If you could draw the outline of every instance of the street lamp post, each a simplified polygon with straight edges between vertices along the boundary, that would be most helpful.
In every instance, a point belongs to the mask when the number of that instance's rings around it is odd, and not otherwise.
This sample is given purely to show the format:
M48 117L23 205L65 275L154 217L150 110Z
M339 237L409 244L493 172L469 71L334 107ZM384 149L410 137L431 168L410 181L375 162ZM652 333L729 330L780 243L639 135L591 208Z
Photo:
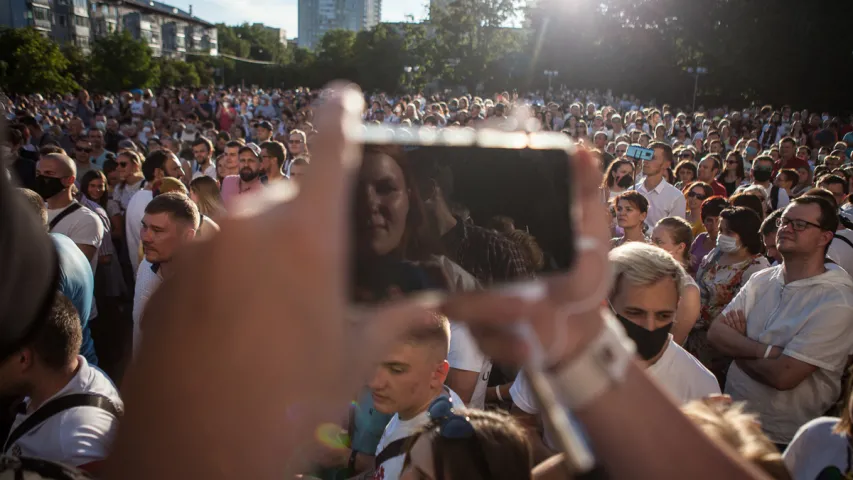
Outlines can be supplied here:
M694 113L696 110L696 101L698 89L698 81L700 76L703 75L708 74L708 69L704 67L698 67L694 68L690 67L686 70L689 74L694 76L695 82L694 84L693 101L692 109Z
M559 74L559 72L554 70L546 70L545 69L544 74L548 79L549 91L552 90L552 79L557 77Z

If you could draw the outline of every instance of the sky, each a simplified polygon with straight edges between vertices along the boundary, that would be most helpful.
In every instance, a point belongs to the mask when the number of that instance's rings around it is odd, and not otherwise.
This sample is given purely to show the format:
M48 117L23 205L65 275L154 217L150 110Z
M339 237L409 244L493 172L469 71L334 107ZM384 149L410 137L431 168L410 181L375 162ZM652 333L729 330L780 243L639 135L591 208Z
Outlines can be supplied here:
M165 3L186 10L193 4L193 15L212 23L241 24L245 22L252 23L262 23L266 25L286 29L288 38L294 38L298 36L298 0L159 0ZM426 5L429 0L383 0L382 5L382 21L393 22L405 21L407 15L413 15L417 21L426 17Z

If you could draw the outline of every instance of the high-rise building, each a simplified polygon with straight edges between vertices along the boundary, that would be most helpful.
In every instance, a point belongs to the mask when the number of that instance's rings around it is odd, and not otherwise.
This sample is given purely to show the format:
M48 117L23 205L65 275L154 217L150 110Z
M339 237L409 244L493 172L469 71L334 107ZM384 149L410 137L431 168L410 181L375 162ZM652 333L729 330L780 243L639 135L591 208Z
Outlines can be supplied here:
M381 0L298 0L298 32L299 46L311 49L315 48L324 34L330 30L341 29L356 31L371 29L381 21Z

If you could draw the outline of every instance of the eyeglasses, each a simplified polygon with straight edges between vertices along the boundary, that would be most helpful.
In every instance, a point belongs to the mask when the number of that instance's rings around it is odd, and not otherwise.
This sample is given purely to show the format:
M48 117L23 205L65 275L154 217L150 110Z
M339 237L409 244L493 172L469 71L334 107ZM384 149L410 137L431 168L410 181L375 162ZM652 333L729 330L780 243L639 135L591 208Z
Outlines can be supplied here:
M288 140L288 143L293 144L300 144L304 143L304 141L300 139L296 140Z
M727 160L726 163L728 164L735 165L739 162L736 160Z
M693 154L689 153L682 153L680 156L680 158L687 158L691 159L694 158Z
M75 150L78 152L91 153L92 149L90 148L76 148Z
M692 198L696 198L698 200L705 200L707 197L707 195L701 194L696 193L696 192L692 191L688 192L688 197Z
M804 220L794 219L790 219L785 217L781 217L776 220L776 225L778 229L783 229L789 225L791 225L794 231L801 232L805 230L810 226L817 228L821 230L826 230L818 224L810 222Z

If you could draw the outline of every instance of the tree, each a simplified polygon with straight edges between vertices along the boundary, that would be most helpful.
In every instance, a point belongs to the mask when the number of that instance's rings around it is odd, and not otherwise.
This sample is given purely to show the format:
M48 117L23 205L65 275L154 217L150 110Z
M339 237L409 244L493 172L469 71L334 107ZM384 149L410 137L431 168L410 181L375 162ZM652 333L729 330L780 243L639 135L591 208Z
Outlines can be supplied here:
M161 59L158 62L160 71L159 82L160 87L199 87L202 83L198 73L194 64L177 60Z
M79 86L68 72L69 63L56 44L42 36L34 29L27 28L23 29L0 29L0 89L10 93L65 93L77 90Z
M133 39L129 32L125 30L119 33L114 32L94 42L91 55L92 73L92 84L101 90L114 92L136 88L145 88L157 85L159 78L159 66L156 62L152 61L151 50L144 41Z
M91 77L89 58L85 55L80 47L69 43L60 47L60 51L68 62L66 73L72 77L76 83L82 86L87 86Z
M356 73L353 62L356 33L352 31L340 29L335 29L325 33L318 44L316 62L315 66L319 75L325 79L345 79L357 82Z

